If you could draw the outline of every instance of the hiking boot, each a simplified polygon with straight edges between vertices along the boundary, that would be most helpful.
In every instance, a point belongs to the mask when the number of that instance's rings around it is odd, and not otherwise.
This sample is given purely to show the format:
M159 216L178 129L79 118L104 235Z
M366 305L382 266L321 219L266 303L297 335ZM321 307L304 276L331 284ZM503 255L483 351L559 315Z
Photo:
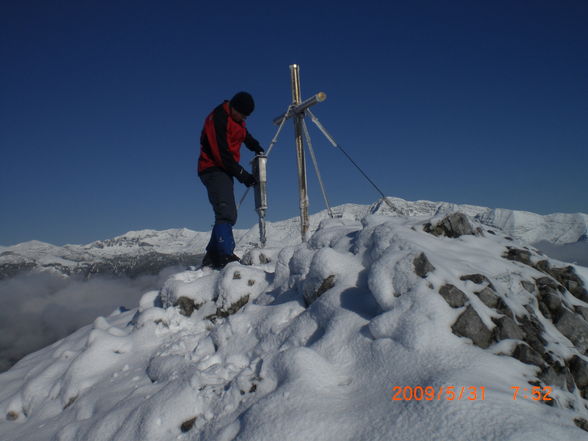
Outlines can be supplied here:
M224 255L219 257L217 264L215 267L217 269L221 269L225 267L228 263L233 262L240 262L240 258L234 254L230 255Z
M215 267L215 259L213 259L212 253L206 252L201 264L202 267Z
M229 255L217 255L216 253L206 252L201 264L201 267L210 267L214 269L221 269L225 267L228 263L233 262L240 262L240 258L235 254Z

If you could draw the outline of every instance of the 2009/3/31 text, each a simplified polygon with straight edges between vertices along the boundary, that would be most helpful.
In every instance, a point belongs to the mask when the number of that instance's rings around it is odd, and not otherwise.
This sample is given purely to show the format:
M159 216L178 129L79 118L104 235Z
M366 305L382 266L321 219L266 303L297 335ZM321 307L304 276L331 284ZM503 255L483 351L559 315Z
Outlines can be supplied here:
M395 401L407 401L414 400L419 401L423 400L427 401L440 400L444 399L449 401L456 400L467 400L471 401L480 400L485 400L485 387L482 386L478 387L472 386L468 387L462 386L440 386L437 388L430 386L425 387L419 386L414 387L408 386L394 386L392 400Z

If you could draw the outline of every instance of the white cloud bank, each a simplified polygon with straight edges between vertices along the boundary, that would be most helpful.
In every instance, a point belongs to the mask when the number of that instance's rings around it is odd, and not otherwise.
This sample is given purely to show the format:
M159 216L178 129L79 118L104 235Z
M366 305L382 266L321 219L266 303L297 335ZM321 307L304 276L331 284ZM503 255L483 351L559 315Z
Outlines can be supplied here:
M30 273L17 276L0 282L0 372L8 369L23 356L42 348L70 334L81 327L91 323L97 316L108 315L119 307L134 308L145 291L158 288L178 268L170 268L163 271L157 276L144 276L137 278L99 276L86 281L76 278L65 278L49 273Z

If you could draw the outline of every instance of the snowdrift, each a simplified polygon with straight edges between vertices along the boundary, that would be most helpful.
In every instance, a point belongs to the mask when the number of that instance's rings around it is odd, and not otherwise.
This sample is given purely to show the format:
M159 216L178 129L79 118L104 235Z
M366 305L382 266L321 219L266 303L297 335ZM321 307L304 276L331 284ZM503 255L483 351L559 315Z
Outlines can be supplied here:
M345 218L324 220L307 244L284 246L270 235L267 249L252 249L243 260L250 265L230 264L220 272L207 269L175 273L160 291L146 292L135 311L119 311L20 361L0 378L0 439L25 440L143 441L168 439L209 441L316 440L579 440L588 438L588 317L587 268L555 261L462 214L397 217L370 215L360 221Z

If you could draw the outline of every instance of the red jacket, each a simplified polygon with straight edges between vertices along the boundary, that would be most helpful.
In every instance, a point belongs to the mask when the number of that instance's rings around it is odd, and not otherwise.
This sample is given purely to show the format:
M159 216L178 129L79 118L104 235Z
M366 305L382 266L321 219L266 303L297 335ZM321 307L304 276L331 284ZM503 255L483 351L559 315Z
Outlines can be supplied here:
M240 174L242 167L239 163L240 159L240 147L244 142L248 149L255 152L261 149L259 142L248 133L244 120L239 123L233 120L229 114L229 101L224 101L221 105L217 106L205 120L201 136L201 144L200 155L198 161L198 175L217 169L223 170L232 176L237 176Z

